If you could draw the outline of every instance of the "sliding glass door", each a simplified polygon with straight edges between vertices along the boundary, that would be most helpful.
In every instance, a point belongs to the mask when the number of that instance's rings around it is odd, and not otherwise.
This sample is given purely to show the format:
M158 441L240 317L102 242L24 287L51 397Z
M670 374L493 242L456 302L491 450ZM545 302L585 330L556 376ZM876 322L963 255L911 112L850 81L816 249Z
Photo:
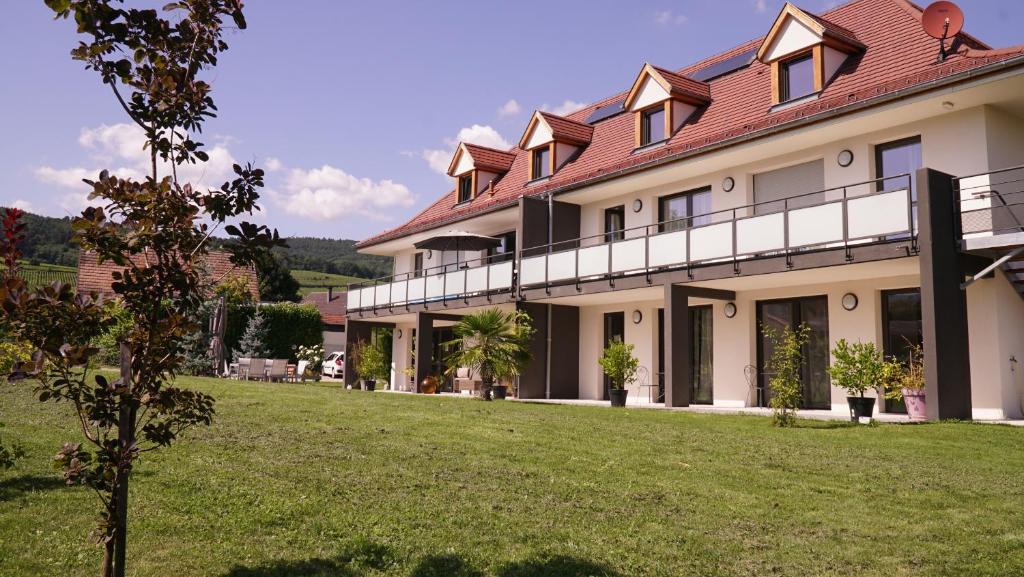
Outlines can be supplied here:
M691 404L713 404L713 325L712 306L689 307L690 357ZM664 309L658 309L658 366L659 402L664 401L664 338L665 332Z
M909 362L911 350L915 347L923 345L923 334L920 289L915 288L898 290L882 291L883 351L886 357L897 359L905 364ZM884 399L884 411L891 413L906 413L906 407L902 400L894 400Z
M803 347L801 372L802 392L802 409L829 409L831 405L831 390L827 369L829 365L829 350L827 296L816 296L803 298L763 301L757 302L758 342L758 385L768 393L762 396L766 404L771 394L769 383L773 375L767 371L767 361L774 352L771 342L765 336L762 327L777 331L787 327L793 330L805 322L811 329L809 342Z
M617 340L624 342L625 313L623 311L604 313L604 347L607 347L612 341ZM604 386L603 399L608 400L611 382L608 376L604 374Z

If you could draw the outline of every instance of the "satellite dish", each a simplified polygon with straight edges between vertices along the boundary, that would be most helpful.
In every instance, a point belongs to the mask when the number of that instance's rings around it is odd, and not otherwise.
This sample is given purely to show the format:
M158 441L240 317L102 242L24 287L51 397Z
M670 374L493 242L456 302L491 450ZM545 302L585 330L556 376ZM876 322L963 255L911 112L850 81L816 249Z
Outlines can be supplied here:
M961 9L952 2L942 0L932 3L925 10L922 16L922 27L928 35L940 41L940 50L939 61L944 61L947 55L946 51L945 40L956 35L962 30L964 22L964 15Z

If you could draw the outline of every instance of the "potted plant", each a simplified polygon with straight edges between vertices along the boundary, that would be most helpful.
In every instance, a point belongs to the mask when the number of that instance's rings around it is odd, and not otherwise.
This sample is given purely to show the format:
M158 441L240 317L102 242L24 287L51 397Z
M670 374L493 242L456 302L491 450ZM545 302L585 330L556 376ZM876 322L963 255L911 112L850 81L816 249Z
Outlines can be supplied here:
M863 417L872 418L875 397L865 397L864 393L869 390L884 391L889 387L894 375L895 367L893 363L886 361L873 343L858 342L851 344L844 339L839 339L832 351L833 361L828 371L834 385L846 390L849 396L847 398L852 421L857 422Z
M386 382L390 375L390 360L381 343L368 343L364 341L359 341L356 346L358 354L354 354L358 361L354 368L358 377L362 380L364 390L374 391L377 379Z
M619 339L615 339L604 349L602 357L598 361L604 373L609 378L610 384L609 396L612 407L625 407L628 391L625 386L635 381L640 361L633 355L634 345L624 343Z
M302 375L296 375L304 381L308 379L319 381L322 373L322 367L324 355L324 351L322 345L314 345L310 346L299 346L296 355L297 361L307 361Z
M905 365L894 360L894 376L891 389L887 395L888 398L898 400L902 398L905 404L910 420L927 420L923 357L923 351L920 345L912 345L909 350L909 356Z
M453 327L455 339L445 344L451 346L452 353L446 359L447 373L454 375L460 367L466 367L479 376L482 382L482 399L491 401L493 389L495 398L502 399L506 398L507 388L504 384L495 385L497 378L517 376L530 359L529 344L533 331L529 316L523 311L504 312L496 307L463 316Z

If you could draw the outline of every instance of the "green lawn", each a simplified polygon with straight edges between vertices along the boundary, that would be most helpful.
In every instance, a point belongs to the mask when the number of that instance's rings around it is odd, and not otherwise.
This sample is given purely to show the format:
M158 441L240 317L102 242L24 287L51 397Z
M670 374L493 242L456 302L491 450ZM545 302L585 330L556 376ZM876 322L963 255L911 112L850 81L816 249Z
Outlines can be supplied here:
M292 270L291 274L300 283L300 294L304 296L311 292L321 291L325 291L328 286L336 288L342 288L349 283L362 282L366 280L355 277L314 271L300 270Z
M768 418L541 405L349 391L326 385L241 383L198 379L187 383L217 396L218 417L213 427L193 431L176 447L147 455L133 476L129 554L133 576L309 577L468 575L522 576L749 575L1007 576L1024 574L1024 429L972 424L850 426L812 421L790 431L771 428ZM48 462L62 441L77 438L64 409L34 401L26 386L0 383L0 435L21 440L29 455L0 477L0 575L95 575L101 551L86 542L96 503L85 490L62 488Z

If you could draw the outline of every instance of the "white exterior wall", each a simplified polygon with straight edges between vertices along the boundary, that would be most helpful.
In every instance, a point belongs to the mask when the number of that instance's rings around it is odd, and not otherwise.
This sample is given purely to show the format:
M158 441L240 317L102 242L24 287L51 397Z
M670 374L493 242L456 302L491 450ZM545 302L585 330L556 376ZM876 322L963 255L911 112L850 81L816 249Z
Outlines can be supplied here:
M791 16L786 18L772 43L766 51L764 59L766 62L787 56L821 42L821 36Z

